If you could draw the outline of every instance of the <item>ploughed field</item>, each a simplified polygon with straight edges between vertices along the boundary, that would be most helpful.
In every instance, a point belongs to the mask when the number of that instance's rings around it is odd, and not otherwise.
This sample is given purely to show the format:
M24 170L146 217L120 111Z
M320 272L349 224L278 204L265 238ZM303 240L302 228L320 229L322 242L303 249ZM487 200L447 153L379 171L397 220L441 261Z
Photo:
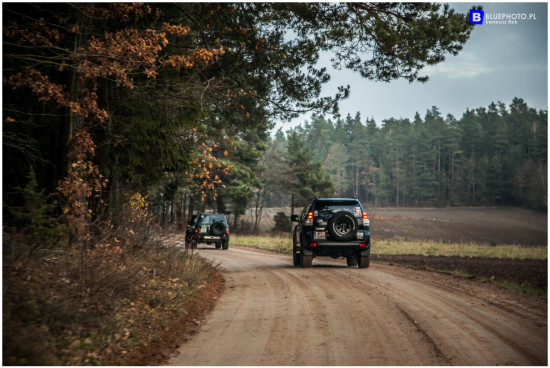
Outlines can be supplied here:
M451 243L486 243L494 245L547 245L547 214L518 208L462 208L392 209L373 209L368 212L371 220L373 238L383 240L430 240Z
M547 246L547 214L523 209L509 208L430 208L426 209L379 209L370 211L373 245L373 260L385 261L391 264L404 264L412 267L430 270L441 270L490 279L523 285L539 289L547 289L547 260L473 257L402 255L376 255L376 242L381 240L396 241L436 241L446 243L479 243L493 245Z

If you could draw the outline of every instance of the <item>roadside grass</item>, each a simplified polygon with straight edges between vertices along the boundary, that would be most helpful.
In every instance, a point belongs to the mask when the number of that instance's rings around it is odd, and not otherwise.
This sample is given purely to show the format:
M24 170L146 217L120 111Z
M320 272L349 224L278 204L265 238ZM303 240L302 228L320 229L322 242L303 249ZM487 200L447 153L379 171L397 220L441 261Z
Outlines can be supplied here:
M410 255L476 257L491 258L530 259L546 260L548 251L546 246L501 245L480 244L470 243L445 243L430 241L397 241L381 240L372 243L371 255ZM231 240L232 244L290 254L292 251L292 238L290 234L288 236L278 235L273 236L267 235L243 235L233 234Z
M271 235L267 234L263 235L245 235L231 234L231 244L248 247L267 250L281 253L292 254L292 235Z
M471 257L494 258L525 259L530 259L547 260L548 247L544 246L506 245L498 245L467 243L443 243L431 241L384 241L373 242L371 252L372 254L389 255L403 255L408 254L428 256L448 256Z
M471 279L477 279L483 282L488 282L506 288L525 292L539 296L546 297L548 296L548 290L546 289L538 288L527 285L503 281L499 280L494 277L478 276L460 271L438 270L440 272L462 278ZM383 262L386 263L390 262Z
M517 284L518 283L512 283L506 282L491 278L482 277L481 280L485 282L490 282L500 286L512 289L529 293L544 297L548 297L548 290L546 289L535 288L530 286Z

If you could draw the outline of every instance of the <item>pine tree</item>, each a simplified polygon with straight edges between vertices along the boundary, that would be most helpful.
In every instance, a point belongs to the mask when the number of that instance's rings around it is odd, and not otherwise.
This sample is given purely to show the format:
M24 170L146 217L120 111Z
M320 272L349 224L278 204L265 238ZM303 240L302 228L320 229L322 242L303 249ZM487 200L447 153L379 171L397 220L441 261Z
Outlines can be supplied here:
M335 187L329 176L322 167L321 163L311 161L312 153L305 145L303 138L295 131L290 131L287 136L287 151L285 155L285 161L287 165L287 176L283 180L287 185L288 190L291 197L291 215L294 214L294 208L304 206L311 200L316 197L330 196L334 195Z
M64 245L68 240L68 227L56 216L57 202L50 197L44 190L39 189L33 169L31 168L27 177L28 182L23 188L19 187L15 188L15 196L21 196L21 206L7 206L4 203L5 216L4 218L6 226L12 226L23 234L22 242L29 247L31 253L34 249L47 248L52 248Z

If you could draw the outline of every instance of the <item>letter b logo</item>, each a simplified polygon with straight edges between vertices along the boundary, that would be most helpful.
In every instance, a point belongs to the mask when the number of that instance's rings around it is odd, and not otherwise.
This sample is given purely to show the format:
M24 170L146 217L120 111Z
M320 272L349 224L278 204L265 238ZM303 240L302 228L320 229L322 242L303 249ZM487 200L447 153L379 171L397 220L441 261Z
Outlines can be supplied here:
M474 24L479 24L479 25L483 24L484 12L485 11L472 9L470 10L469 19L469 23Z

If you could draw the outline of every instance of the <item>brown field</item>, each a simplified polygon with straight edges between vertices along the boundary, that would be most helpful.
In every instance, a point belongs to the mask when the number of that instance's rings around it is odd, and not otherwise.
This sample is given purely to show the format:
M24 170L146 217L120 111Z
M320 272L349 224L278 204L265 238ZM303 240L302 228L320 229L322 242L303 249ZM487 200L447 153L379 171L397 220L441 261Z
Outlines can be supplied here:
M373 238L388 240L430 240L448 243L485 243L493 245L511 244L516 245L547 245L548 228L547 223L547 214L518 208L483 208L437 208L415 209L374 209L369 211Z

